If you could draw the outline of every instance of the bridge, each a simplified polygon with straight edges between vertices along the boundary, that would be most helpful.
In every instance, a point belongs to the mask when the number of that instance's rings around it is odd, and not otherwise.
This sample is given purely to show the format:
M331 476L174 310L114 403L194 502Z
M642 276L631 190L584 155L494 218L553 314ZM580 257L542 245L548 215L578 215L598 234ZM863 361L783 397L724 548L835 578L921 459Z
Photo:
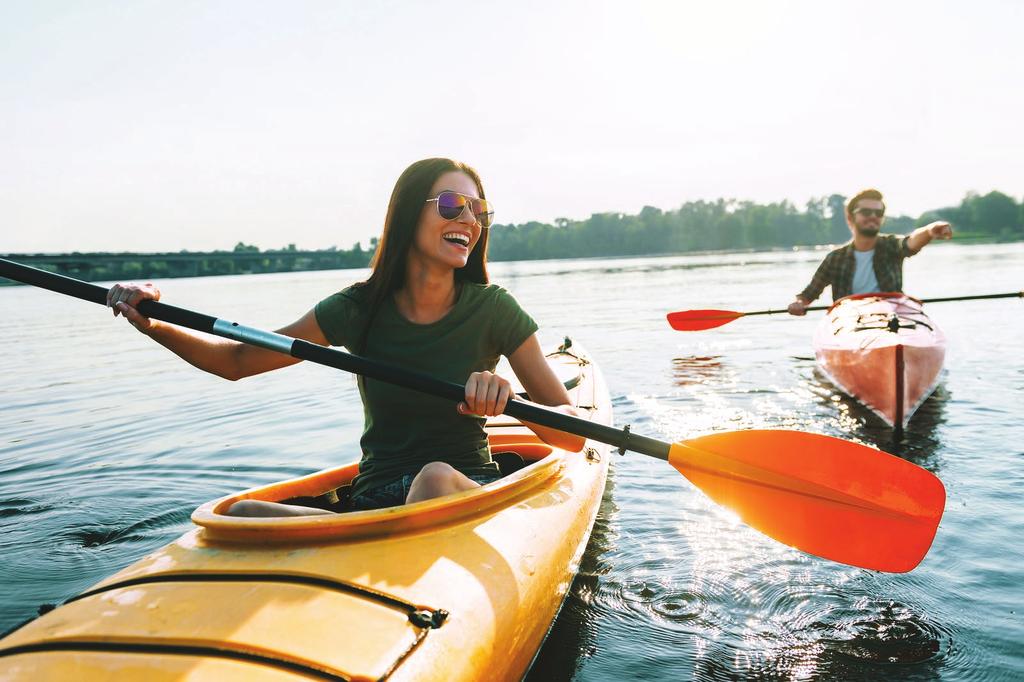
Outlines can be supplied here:
M26 265L88 281L148 278L163 278L341 269L367 267L371 252L361 250L358 244L351 250L334 250L303 251L297 250L263 251L237 251L142 253L119 253L103 252L51 254L6 254L1 257ZM12 284L9 280L0 277L0 284Z

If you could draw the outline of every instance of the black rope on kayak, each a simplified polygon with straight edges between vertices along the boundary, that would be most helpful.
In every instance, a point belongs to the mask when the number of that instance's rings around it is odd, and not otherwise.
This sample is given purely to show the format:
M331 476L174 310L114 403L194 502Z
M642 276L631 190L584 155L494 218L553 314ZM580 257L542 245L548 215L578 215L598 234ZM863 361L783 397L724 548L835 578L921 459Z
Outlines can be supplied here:
M840 325L833 330L834 335L849 331L855 332L884 329L897 334L900 329L916 329L919 325L931 331L935 331L933 327L926 322L911 316L919 316L927 318L923 313L908 313L903 315L880 313L858 315L855 326L848 328Z
M449 612L443 609L421 609L409 614L409 619L412 624L423 629L436 629L441 627L449 616Z
M280 669L299 674L305 679L319 679L334 682L349 682L353 678L344 673L324 669L298 661L294 661L268 654L214 646L198 645L80 639L63 639L37 642L0 649L0 657L37 653L67 652L71 653L92 652L162 656L172 655L231 660Z
M357 595L406 613L411 622L416 623L421 620L428 624L420 627L440 628L448 616L448 612L442 609L429 609L368 587L323 577L280 573L249 572L241 573L196 572L185 574L159 574L128 579L104 585L69 598L64 603L66 604L114 590L146 584L201 582L236 583L270 582L302 585L327 589Z
M848 328L841 324L832 331L834 335L849 331L855 332L886 329L891 332L898 333L899 329L914 329L920 326L934 332L932 325L917 317L928 319L924 312L909 312L904 314L892 313L867 313L858 315L856 323L852 328Z
M893 324L869 326L860 326L852 328L850 331L855 332L875 330L886 330L897 334L899 329L915 329L918 324L912 323L908 325Z
M626 424L622 429L623 435L623 440L618 452L623 457L628 449L630 433L630 425Z
M545 357L549 358L561 355L566 355L570 357L575 358L580 366L584 366L590 364L590 361L585 357L569 350L573 346L573 341L569 336L565 336L563 343L554 351L545 355Z

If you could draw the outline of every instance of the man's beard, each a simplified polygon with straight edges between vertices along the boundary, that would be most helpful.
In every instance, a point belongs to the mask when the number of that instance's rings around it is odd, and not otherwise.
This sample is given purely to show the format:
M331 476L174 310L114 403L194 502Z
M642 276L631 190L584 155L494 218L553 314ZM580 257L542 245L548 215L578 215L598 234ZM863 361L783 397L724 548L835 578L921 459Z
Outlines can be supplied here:
M875 237L879 234L880 230L880 226L870 227L859 227L858 225L857 230L858 234L864 237Z

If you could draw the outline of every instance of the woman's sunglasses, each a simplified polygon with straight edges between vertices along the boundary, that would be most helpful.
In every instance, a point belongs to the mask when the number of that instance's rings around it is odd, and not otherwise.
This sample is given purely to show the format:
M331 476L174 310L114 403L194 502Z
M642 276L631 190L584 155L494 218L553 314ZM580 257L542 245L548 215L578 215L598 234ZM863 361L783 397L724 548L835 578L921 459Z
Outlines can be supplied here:
M468 205L473 216L482 228L489 228L493 221L493 206L489 201L472 197L451 191L443 191L435 198L427 199L426 202L436 202L438 214L445 220L454 220L460 217Z

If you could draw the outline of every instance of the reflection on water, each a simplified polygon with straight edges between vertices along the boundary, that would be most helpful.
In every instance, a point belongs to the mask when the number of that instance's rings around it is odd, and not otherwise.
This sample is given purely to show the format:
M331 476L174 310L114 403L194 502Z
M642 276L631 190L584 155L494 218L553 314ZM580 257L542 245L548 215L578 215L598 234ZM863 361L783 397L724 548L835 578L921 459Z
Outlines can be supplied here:
M673 378L677 386L687 386L696 384L703 385L721 381L725 366L720 356L703 357L699 356L683 357L673 359Z

